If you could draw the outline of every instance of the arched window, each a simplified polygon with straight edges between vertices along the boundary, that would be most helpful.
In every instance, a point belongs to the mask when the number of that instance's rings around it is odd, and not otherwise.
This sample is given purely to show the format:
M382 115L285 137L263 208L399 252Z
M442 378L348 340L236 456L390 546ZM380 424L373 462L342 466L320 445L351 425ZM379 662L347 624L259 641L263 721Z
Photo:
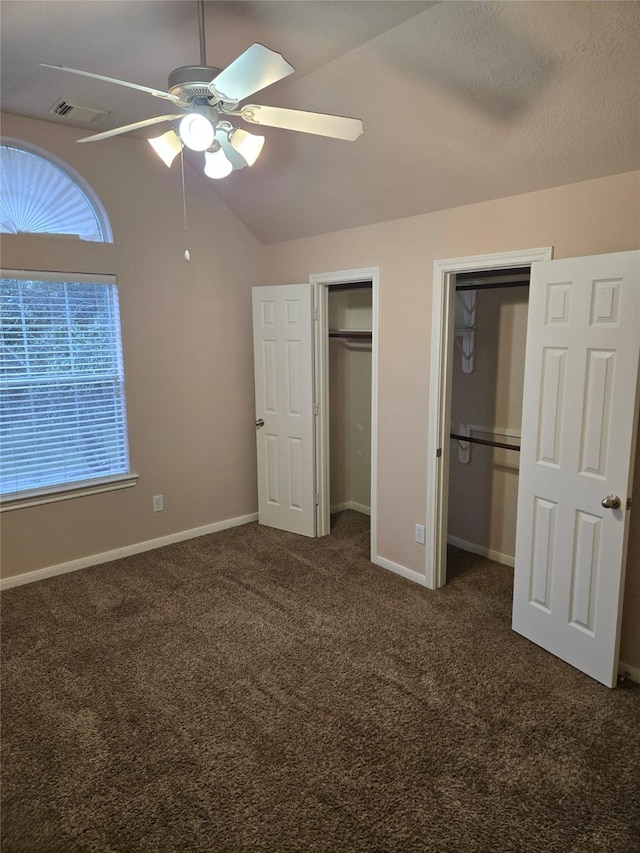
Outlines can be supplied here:
M104 208L95 194L84 180L72 169L57 158L42 150L17 140L4 139L0 142L0 168L2 191L0 201L0 233L36 233L77 235L81 240L113 243L110 224Z

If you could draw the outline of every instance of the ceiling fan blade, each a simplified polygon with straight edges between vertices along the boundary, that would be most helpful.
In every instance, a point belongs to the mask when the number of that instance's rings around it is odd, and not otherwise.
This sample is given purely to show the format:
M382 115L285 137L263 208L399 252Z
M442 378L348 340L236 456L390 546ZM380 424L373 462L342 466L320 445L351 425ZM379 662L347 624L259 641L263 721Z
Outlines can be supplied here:
M240 116L249 123L297 131L352 141L358 138L363 132L363 125L360 119L309 112L268 106L254 105L246 105L240 109Z
M144 127L163 122L172 121L183 117L184 114L160 116L144 120L116 128L102 132L97 134L82 138L76 141L83 143L99 141L107 138L122 134Z
M279 54L258 43L255 43L216 76L209 86L210 91L224 102L238 102L250 95L272 84L294 72L294 68Z
M181 103L180 98L175 95L148 87L105 76L57 65L52 65L44 63L40 63L41 66L79 75L112 83L145 92L159 98L165 99L177 103Z

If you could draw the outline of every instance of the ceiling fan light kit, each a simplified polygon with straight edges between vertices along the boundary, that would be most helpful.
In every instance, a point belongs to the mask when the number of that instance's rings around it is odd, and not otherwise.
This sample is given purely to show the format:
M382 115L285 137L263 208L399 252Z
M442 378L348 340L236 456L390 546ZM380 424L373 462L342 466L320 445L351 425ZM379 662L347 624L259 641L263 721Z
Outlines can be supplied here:
M82 138L78 142L95 142L155 124L179 121L177 132L173 129L147 140L168 168L184 147L205 153L204 175L217 179L255 163L263 148L265 137L250 133L231 124L226 117L237 116L248 123L314 134L354 142L363 132L362 122L358 119L254 104L239 106L244 99L293 73L295 69L280 54L258 43L252 45L223 70L206 64L203 0L198 1L201 65L182 66L169 73L167 92L105 76L62 66L40 63L45 67L116 84L148 93L157 98L169 101L174 109L182 110L187 113L158 116Z
M147 140L157 154L167 167L171 167L176 156L181 152L183 145L194 151L205 151L205 163L204 174L211 178L218 179L225 177L232 171L255 164L264 144L265 137L249 133L239 128L235 128L228 122L213 123L200 114L189 114L181 120L177 133L172 129L157 137L153 137Z

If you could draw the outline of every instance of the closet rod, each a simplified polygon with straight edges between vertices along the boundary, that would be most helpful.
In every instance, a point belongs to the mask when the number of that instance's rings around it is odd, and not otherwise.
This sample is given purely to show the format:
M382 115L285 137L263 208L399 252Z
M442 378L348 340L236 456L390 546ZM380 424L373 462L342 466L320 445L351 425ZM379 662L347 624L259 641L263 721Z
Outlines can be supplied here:
M329 329L329 338L346 338L366 340L372 340L372 332L368 330L351 330Z
M459 441L463 441L483 445L511 450L520 451L520 445L510 444L489 440L481 439L469 436L466 436L455 433L450 433L450 437Z

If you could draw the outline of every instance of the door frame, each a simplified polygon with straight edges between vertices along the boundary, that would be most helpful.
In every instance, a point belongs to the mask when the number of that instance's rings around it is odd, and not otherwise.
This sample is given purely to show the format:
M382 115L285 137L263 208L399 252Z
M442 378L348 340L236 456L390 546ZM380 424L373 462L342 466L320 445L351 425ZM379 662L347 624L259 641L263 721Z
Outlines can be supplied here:
M427 588L436 589L445 585L448 509L450 444L448 436L450 432L452 369L455 309L455 274L469 272L532 266L535 262L553 259L553 246L531 249L455 258L434 261L431 333L431 353L428 433L427 437L428 457L427 469L426 556L425 574ZM522 424L523 433L528 425Z
M309 280L313 287L315 340L315 367L314 371L316 412L315 447L316 491L317 506L316 519L316 537L330 534L330 439L329 416L329 342L328 289L330 285L347 285L360 281L371 280L372 288L372 363L371 396L371 557L372 563L377 552L377 435L378 413L378 343L379 321L379 267L370 267L310 275Z

